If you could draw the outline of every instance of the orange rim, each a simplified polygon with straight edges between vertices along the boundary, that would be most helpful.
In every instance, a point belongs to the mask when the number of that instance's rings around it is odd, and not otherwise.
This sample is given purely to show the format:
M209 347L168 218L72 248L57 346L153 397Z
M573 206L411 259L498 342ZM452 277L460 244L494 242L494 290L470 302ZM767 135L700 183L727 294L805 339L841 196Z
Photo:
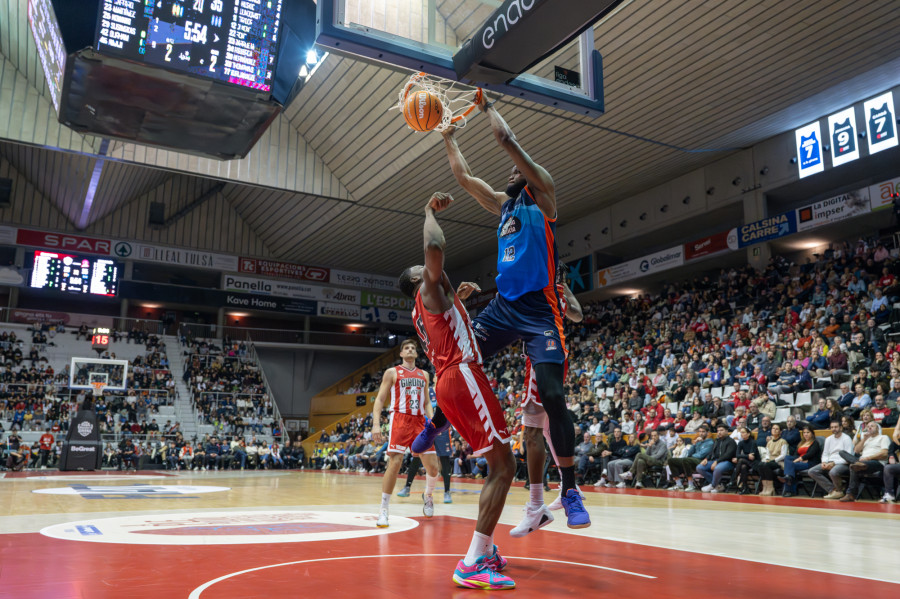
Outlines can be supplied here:
M481 102L482 94L482 88L477 88L473 101L469 107L463 112L455 116L451 119L451 123L455 123L466 117L471 114L477 105Z

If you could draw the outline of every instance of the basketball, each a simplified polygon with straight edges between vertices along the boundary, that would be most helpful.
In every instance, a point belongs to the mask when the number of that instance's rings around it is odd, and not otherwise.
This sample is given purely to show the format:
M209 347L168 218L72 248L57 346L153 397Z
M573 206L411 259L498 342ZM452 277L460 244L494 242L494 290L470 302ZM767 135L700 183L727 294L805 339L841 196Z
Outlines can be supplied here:
M443 114L443 106L439 98L434 94L427 91L421 90L410 94L405 101L403 113L406 122L413 130L421 132L431 131L440 124Z

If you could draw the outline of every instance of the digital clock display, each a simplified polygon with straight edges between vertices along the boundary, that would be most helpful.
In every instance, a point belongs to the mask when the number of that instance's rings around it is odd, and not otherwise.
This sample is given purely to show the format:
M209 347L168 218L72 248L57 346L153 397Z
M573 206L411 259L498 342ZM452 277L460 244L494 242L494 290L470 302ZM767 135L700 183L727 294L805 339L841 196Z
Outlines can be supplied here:
M35 251L30 287L48 289L72 293L97 295L113 297L117 294L119 274L119 266L115 261L101 258L90 258L44 251Z
M270 91L274 72L282 4L282 0L101 0L96 37L96 48L100 53L163 67L266 92Z

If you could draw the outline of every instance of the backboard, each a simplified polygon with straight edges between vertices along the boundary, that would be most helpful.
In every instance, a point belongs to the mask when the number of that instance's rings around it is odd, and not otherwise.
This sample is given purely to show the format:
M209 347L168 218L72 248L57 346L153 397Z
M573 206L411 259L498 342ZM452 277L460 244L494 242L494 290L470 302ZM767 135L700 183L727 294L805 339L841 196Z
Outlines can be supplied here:
M594 117L604 112L603 95L602 58L594 46L593 24L614 10L623 0L594 0L588 3L560 0L320 0L317 4L317 44L335 52L354 55L472 85L477 85L487 90Z
M128 361L107 359L73 357L71 360L69 376L69 389L89 389L98 394L105 390L125 390L127 386L128 372Z

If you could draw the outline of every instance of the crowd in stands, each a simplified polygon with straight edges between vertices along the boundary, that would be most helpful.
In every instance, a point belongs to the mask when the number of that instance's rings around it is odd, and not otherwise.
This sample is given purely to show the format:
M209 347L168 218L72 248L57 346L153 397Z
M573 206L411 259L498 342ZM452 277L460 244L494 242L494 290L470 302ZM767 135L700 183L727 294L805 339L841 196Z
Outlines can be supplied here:
M856 471L878 478L885 466L897 465L898 437L889 438L880 431L897 424L900 393L900 347L891 325L892 306L900 295L900 260L880 242L862 239L837 244L799 264L775 255L761 273L747 265L667 286L660 294L623 297L584 305L584 321L566 326L570 362L565 383L569 407L575 423L581 481L614 486L645 485L644 474L656 470L672 488L721 490L749 491L749 481L756 482L766 495L785 480L782 493L793 494L803 469L833 497L848 486L856 495L855 481L834 481ZM517 435L521 430L519 405L525 371L521 347L513 345L486 362L485 369ZM364 424L336 436L332 430L321 438L322 463L345 467L353 453L371 454ZM830 478L814 467L803 467L808 435L837 426L853 444L840 450L848 455L828 454ZM463 442L454 438L454 470L457 475L478 476L482 471ZM795 395L817 390L815 405L794 404ZM756 447L758 464L748 467L750 445ZM735 455L717 453L730 444L719 436L734 442ZM707 446L716 463L712 463L701 450ZM700 450L691 440L705 435ZM894 489L884 489L884 497L893 497ZM886 444L884 454L870 449ZM524 450L519 441L517 457L523 458Z
M202 421L213 425L221 434L234 435L271 433L278 436L278 424L275 420L272 399L265 386L259 366L248 354L247 343L224 339L221 347L212 341L191 338L185 335L182 339L186 357L184 379L191 389L193 404Z

